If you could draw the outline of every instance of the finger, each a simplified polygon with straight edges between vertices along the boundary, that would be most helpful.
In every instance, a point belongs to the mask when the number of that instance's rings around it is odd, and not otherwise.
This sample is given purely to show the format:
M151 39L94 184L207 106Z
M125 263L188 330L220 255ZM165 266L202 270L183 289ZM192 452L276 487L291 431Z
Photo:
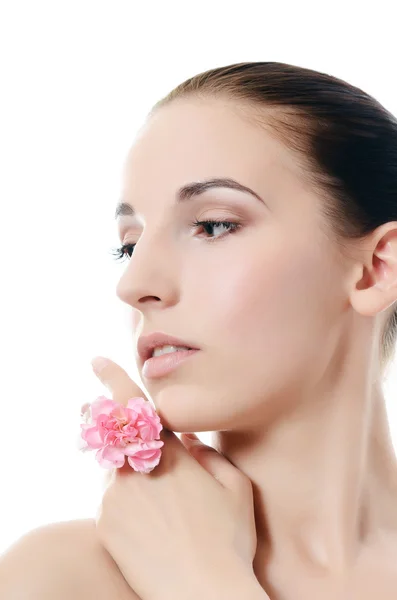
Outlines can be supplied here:
M135 397L142 397L149 402L146 396L137 383L134 382L123 368L113 361L107 358L101 357L95 357L91 362L94 371L98 378L108 389L112 394L112 399L126 407L129 399ZM164 427L160 433L160 438L164 441L167 435L173 433ZM99 361L96 359L102 359Z
M199 439L195 434L190 434L182 433L181 440L184 445L194 459L204 468L220 483L226 488L235 491L245 492L248 488L250 483L249 479L227 459L214 448L203 443Z
M95 357L91 362L94 371L98 378L109 390L112 394L112 400L126 406L130 398L135 397L142 397L149 402L145 395L138 385L133 381L125 370L113 361L107 358L101 357ZM151 472L158 476L165 471L169 471L175 468L179 465L181 460L191 459L190 455L176 435L171 431L163 427L160 433L160 439L164 442L160 464ZM124 472L130 472L127 468L116 469L116 476L121 476ZM97 361L98 358L103 360Z
M146 396L139 386L133 381L125 370L112 360L104 357L95 357L91 362L92 367L94 372L99 379L111 393L113 401L114 401L126 407L130 398L141 397L149 402ZM104 476L104 487L109 486L116 477L123 473L131 474L131 468L126 460L124 467L109 469ZM84 405L81 411L84 412Z
M91 362L94 371L99 380L105 385L112 394L112 399L126 407L129 399L135 397L142 397L149 402L146 396L139 386L134 382L123 368L113 361L104 357L95 357ZM169 438L173 438L184 450L183 446L173 432L163 427L160 433L160 439L164 441ZM101 359L99 362L97 359Z
M105 364L96 359L103 359L103 357L96 357L91 362L94 372L98 378L107 388L112 394L112 398L114 401L126 406L129 399L133 397L142 397L148 401L145 395L138 385L133 381L125 370L113 361L107 358L103 360L107 361Z

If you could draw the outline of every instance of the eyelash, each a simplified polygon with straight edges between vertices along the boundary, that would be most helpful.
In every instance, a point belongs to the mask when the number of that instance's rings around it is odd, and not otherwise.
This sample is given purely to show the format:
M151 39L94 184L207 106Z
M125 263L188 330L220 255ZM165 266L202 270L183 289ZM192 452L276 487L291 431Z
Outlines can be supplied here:
M231 234L237 231L241 226L241 224L236 222L231 221L211 220L198 221L196 220L189 225L198 227L201 226L213 226L222 225L230 228L226 235ZM127 256L132 257L127 254L128 250L132 248L132 254L136 244L125 244L120 247L114 248L111 252L113 255L115 260L123 261ZM211 242L216 240L225 235L221 235L216 238L210 238L206 240Z

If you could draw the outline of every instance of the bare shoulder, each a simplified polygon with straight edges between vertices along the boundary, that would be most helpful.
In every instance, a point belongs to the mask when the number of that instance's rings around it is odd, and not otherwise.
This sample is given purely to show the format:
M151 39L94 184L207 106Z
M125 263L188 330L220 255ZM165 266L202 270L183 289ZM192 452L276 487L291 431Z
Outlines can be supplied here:
M94 597L98 600L107 600L112 597L122 600L140 600L127 583L110 555L97 540L95 519L82 519L49 524L37 528L29 532L16 541L0 558L0 597L12 600L26 597L30 600L54 600L76 600Z

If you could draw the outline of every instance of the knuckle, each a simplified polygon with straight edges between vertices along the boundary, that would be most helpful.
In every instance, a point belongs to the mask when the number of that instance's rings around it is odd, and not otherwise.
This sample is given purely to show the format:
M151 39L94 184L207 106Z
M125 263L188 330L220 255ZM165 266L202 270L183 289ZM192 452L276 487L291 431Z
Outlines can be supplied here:
M242 471L237 471L236 478L236 484L243 494L244 493L251 493L252 491L252 485L250 479L244 474L240 472Z
M216 452L214 449L201 443L202 442L196 442L194 440L191 446L192 451L198 453L205 452L212 455Z

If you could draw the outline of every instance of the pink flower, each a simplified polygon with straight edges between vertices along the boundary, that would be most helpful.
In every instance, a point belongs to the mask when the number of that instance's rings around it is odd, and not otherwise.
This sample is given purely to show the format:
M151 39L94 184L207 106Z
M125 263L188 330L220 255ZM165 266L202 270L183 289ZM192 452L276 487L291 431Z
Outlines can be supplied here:
M160 433L163 428L158 415L150 402L141 397L130 398L126 407L104 396L100 396L91 404L84 404L80 412L85 422L81 426L81 442L79 447L80 451L97 450L96 459L103 468L121 468L125 463L125 456L132 468L136 471L143 473L149 473L159 464L162 452L161 447L165 444L160 439Z

